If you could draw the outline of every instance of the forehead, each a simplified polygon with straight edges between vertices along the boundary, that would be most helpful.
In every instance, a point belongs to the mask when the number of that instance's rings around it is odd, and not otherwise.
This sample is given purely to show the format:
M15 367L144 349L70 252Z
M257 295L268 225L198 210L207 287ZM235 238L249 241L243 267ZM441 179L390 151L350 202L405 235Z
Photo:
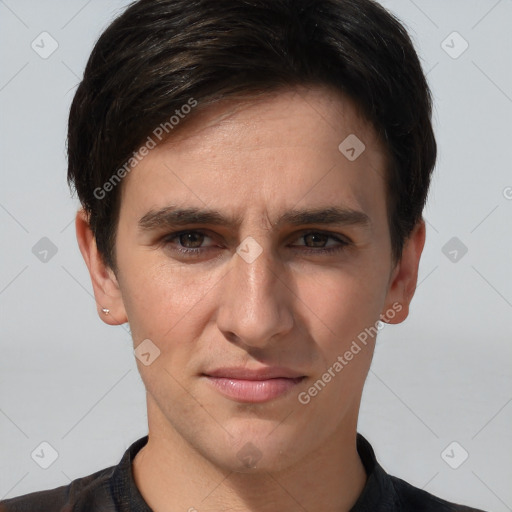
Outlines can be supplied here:
M322 88L284 90L256 98L227 100L210 106L186 122L181 129L151 151L125 179L122 206L128 199L130 204L146 208L160 208L171 202L178 205L181 201L188 206L230 207L234 213L262 204L270 215L279 213L279 209L296 205L300 201L307 201L310 206L322 206L326 202L335 203L343 198L345 206L371 209L376 195L384 195L384 174L386 166L386 153L372 126L361 117L353 103L333 90Z
M362 117L354 102L339 91L326 86L318 86L312 87L298 86L293 88L281 89L256 96L251 95L232 98L202 107L200 103L196 110L200 114L184 121L184 126L162 144L167 149L188 150L192 147L197 148L197 143L212 137L223 140L224 144L233 145L250 150L259 142L282 144L297 141L300 137L300 145L304 147L311 146L319 137L324 138L330 131L334 141L338 140L346 130L356 133L370 145L379 146L378 150L384 150L371 123ZM262 128L253 140L248 136L257 129L259 124Z

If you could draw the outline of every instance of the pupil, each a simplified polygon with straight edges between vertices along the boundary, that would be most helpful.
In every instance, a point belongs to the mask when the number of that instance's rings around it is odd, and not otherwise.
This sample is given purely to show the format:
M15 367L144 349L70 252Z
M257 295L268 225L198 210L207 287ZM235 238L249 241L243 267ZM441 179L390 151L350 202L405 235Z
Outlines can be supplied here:
M185 246L190 247L186 244L191 241L192 247L192 248L196 248L201 246L202 240L203 235L202 235L198 233L189 233L181 235L180 239L180 243ZM194 243L194 237L199 237L199 239L196 238L196 240Z
M326 235L320 234L309 234L305 236L308 237L310 237L314 240L310 240L314 243L312 244L320 244L321 247L322 243L325 243L325 239ZM317 246L319 245L314 245Z

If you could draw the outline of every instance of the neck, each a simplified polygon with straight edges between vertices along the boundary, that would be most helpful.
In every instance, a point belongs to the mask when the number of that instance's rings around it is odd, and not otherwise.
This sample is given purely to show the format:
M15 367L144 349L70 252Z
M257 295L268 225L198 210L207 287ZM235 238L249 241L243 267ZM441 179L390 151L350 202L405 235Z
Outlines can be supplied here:
M280 512L284 510L322 510L328 512L342 512L351 510L363 489L366 481L366 474L356 448L356 418L333 433L320 447L292 465L278 471L236 472L217 466L192 447L152 408L148 401L149 435L148 442L135 457L132 467L135 483L146 502L154 512L170 512L176 510L210 512L228 511L261 512Z

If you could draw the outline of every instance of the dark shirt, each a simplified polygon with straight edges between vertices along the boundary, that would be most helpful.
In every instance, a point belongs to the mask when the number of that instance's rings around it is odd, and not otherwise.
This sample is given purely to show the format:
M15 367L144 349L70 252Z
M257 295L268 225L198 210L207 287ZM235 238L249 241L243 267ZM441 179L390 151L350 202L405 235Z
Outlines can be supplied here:
M132 444L125 452L119 464L99 471L88 476L76 479L69 484L50 490L35 492L0 502L0 512L152 512L135 485L131 465L137 452L147 443L148 435ZM357 502L350 512L483 512L475 509L447 502L409 484L401 479L388 475L378 463L371 446L362 435L358 434L357 441L357 449L367 474L367 482Z

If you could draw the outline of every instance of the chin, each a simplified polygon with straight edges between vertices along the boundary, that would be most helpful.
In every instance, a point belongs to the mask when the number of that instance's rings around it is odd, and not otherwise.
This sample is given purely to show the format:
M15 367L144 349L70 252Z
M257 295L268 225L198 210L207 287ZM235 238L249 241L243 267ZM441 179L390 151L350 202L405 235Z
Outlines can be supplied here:
M235 434L232 428L227 430L232 433L233 437L226 435L223 441L209 447L210 455L210 460L226 470L246 474L264 474L270 472L278 472L294 464L301 455L297 450L297 446L307 446L303 439L299 440L284 426L279 427L275 422L263 422L253 419L250 428L245 421L238 425ZM261 423L261 428L255 427L254 422Z

